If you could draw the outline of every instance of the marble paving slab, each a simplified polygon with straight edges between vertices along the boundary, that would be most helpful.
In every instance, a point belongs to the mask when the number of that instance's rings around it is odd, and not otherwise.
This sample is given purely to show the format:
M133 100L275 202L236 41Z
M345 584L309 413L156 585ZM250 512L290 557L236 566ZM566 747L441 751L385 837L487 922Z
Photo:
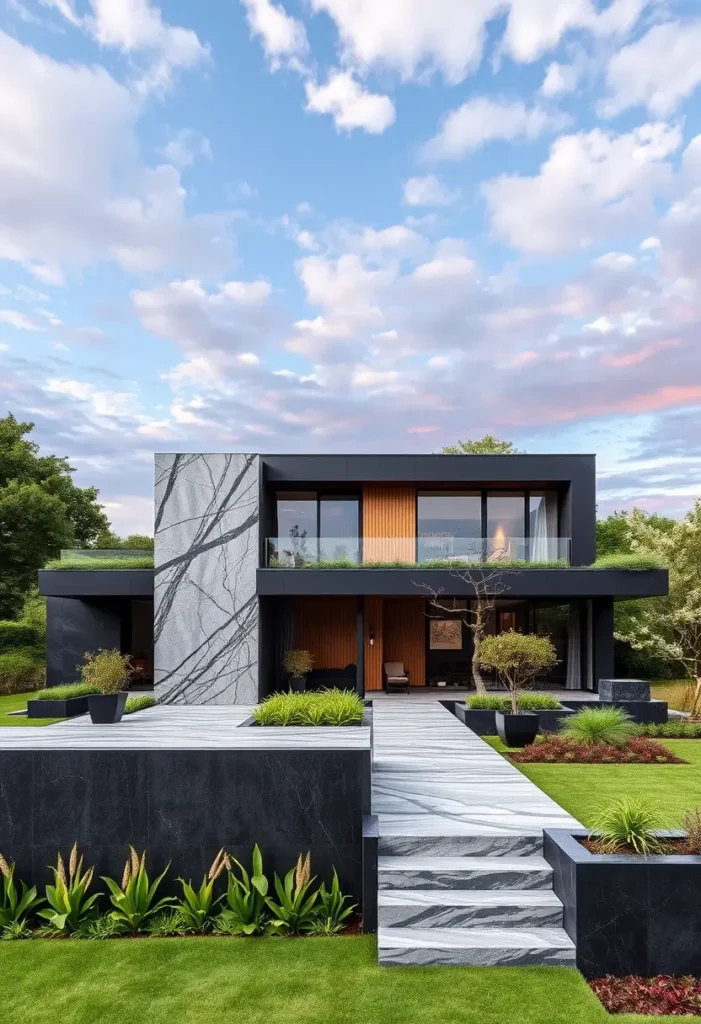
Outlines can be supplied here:
M573 967L575 962L575 947L562 929L549 927L524 929L494 928L391 928L379 928L378 937L381 964L388 966L395 964L400 965L517 966L544 965Z

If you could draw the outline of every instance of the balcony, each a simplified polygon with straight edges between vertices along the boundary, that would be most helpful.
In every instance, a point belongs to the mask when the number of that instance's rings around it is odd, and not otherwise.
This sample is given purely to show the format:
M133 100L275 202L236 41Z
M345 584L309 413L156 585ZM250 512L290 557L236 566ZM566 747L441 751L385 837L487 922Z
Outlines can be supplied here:
M454 569L466 566L541 567L554 568L570 566L570 538L532 538L499 536L491 540L485 538L433 537L406 537L384 538L368 537L322 538L297 536L267 538L265 567L277 569L359 569L414 568L419 565L427 569Z

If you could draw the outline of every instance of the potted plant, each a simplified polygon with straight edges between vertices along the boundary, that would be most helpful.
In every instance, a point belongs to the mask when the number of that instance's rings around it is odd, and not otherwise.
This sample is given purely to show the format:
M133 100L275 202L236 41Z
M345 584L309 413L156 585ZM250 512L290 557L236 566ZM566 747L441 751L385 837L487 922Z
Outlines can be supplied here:
M291 690L299 692L304 691L306 684L306 676L312 669L313 663L313 659L310 653L305 650L290 650L285 653L284 660L284 666L289 675L289 682Z
M482 665L496 672L509 691L511 703L511 711L496 710L495 715L497 733L504 744L509 747L522 747L534 742L539 726L539 714L529 711L520 711L518 705L519 692L533 682L539 673L554 666L558 662L555 649L549 637L533 634L525 634L510 630L497 635L488 636L483 640L480 655Z
M86 654L81 671L82 681L93 689L93 694L88 697L88 708L93 724L113 724L119 722L123 715L128 694L125 687L131 672L131 656L121 653L118 649L102 650Z

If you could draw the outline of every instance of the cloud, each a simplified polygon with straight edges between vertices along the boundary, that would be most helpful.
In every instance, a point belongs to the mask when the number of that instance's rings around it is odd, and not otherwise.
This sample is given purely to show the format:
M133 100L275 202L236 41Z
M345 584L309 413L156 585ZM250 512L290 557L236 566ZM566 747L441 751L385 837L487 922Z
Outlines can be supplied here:
M458 198L458 193L454 190L447 189L436 176L425 176L423 177L413 177L407 180L403 187L403 200L405 204L413 207L420 206L443 206L452 204Z
M555 62L548 65L544 79L539 91L544 96L550 98L574 91L578 83L580 75L579 69L573 64L568 65Z
M129 272L138 273L166 267L199 271L215 269L227 255L228 221L222 216L187 216L186 197L177 168L167 164L149 168L142 163L136 129L142 108L137 97L102 68L57 62L0 32L0 258L25 265L42 283L63 284L66 272L84 267L100 259L114 260Z
M426 160L444 160L457 159L491 141L500 140L512 141L518 138L532 139L548 131L562 127L566 120L562 115L550 114L537 107L529 108L520 100L486 97L473 97L442 118L438 133L424 145L423 155Z
M701 82L701 19L687 22L673 21L653 26L642 38L618 51L610 60L606 72L606 80L609 96L601 102L600 107L604 116L613 116L633 106L646 106L651 114L658 117L666 117L673 113L682 102L692 94Z
M192 129L183 129L170 139L163 150L164 157L172 164L180 168L190 166L200 157L208 160L212 160L212 152L210 143L208 138L197 131Z
M17 329L32 332L42 331L43 329L37 322L21 312L7 309L0 309L0 323L5 323Z
M305 29L303 24L286 13L283 7L268 0L240 0L246 10L247 20L252 33L260 38L266 55L274 69L280 68L285 62L297 67L308 51L308 43Z
M313 113L331 114L337 129L351 131L360 128L371 134L381 134L395 121L395 108L389 97L367 91L354 78L351 72L332 71L324 85L320 85L310 80L305 83L307 102L306 110Z
M602 236L612 236L644 224L653 214L652 199L669 186L673 175L667 159L681 146L680 128L660 123L650 123L618 136L598 130L559 137L552 146L549 156L536 176L503 175L483 184L482 191L486 200L494 232L516 247L539 254L554 254L589 245Z

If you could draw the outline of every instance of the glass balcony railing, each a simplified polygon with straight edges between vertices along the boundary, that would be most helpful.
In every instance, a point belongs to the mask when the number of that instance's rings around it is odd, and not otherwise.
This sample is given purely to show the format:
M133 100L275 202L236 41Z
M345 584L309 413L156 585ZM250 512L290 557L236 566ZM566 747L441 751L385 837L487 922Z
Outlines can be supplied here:
M266 564L268 568L318 568L411 567L415 565L443 568L501 563L515 565L550 565L567 566L570 562L570 538L545 538L501 537L493 539L446 537L377 538L373 537L333 538L298 537L290 538L268 537Z

